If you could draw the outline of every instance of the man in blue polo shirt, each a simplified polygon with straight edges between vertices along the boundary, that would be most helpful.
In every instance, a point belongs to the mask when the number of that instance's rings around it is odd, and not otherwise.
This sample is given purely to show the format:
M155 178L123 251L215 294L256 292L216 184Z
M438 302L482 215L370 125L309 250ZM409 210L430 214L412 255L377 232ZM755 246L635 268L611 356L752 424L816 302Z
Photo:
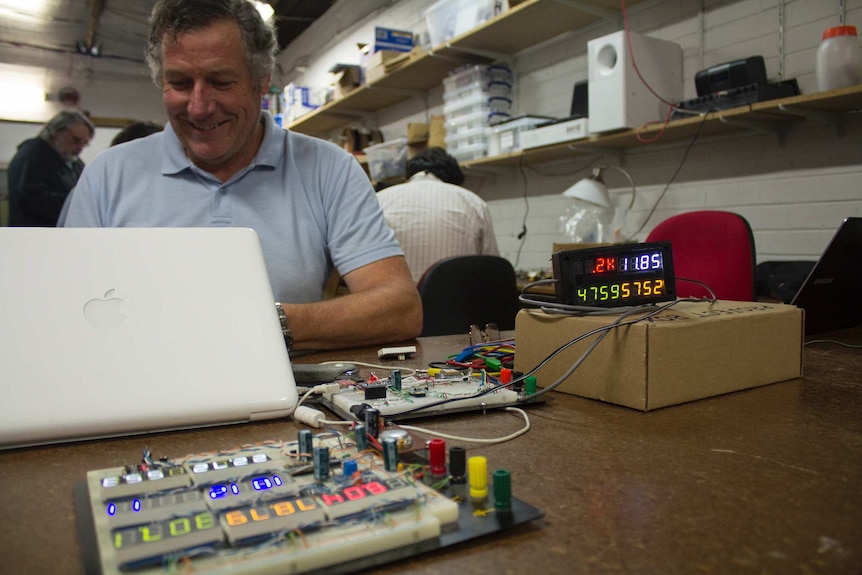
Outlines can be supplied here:
M355 159L332 143L283 130L261 108L261 98L268 91L276 44L273 31L247 0L161 0L153 9L147 55L154 82L161 87L169 124L162 132L107 149L86 167L74 192L64 225L72 227L179 227L230 226L255 228L260 237L275 297L282 305L296 349L326 349L400 341L417 336L422 326L421 303L395 235L386 224L368 178ZM333 268L338 269L351 294L321 302L326 281Z

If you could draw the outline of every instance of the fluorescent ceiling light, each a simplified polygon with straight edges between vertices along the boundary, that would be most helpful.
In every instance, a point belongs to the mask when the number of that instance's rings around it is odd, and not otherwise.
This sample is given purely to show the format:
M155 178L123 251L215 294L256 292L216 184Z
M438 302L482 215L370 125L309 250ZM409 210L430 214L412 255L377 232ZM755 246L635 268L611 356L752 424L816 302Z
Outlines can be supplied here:
M260 14L264 21L269 21L272 17L274 13L274 9L270 4L256 0L253 0L253 3Z
M6 16L22 20L36 21L43 22L47 11L47 0L0 0L0 15Z

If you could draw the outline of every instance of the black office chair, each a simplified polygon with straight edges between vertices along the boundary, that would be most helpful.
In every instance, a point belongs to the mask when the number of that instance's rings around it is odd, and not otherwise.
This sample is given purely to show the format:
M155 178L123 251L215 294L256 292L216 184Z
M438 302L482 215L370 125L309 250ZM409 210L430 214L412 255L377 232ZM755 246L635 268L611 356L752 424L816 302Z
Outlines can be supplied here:
M514 330L515 316L519 310L517 285L515 271L511 263L503 257L487 255L470 255L445 258L430 266L420 279L417 285L423 304L424 319L422 336L446 335L464 333L469 333L471 324L475 324L483 328L490 323L496 324L500 330Z

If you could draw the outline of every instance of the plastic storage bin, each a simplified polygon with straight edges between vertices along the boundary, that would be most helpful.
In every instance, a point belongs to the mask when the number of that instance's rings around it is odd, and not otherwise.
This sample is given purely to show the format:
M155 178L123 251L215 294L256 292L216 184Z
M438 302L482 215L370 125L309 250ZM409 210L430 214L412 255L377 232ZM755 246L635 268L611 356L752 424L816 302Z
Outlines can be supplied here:
M475 65L459 68L451 72L447 77L443 79L444 91L449 92L456 91L471 85L486 85L492 82L505 82L512 86L514 80L513 73L507 65L503 64L493 64L489 65Z
M376 145L365 147L364 152L367 157L370 175L372 180L376 181L406 175L407 149L407 138L399 138Z
M424 12L432 46L437 46L456 36L466 33L494 16L495 0L439 0Z
M474 160L487 155L488 151L489 128L483 126L454 137L447 134L445 141L447 152L460 162Z
M553 120L553 118L542 116L524 116L517 117L496 125L490 129L489 144L488 155L493 156L508 153L520 149L520 136L521 132L532 129L539 125Z

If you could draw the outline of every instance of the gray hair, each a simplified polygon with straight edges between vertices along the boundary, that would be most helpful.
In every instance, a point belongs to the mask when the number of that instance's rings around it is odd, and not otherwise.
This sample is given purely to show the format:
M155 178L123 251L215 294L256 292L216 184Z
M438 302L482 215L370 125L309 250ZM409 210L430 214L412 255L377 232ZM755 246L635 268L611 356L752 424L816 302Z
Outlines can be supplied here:
M91 139L94 134L95 130L94 124L83 114L77 111L71 110L64 110L56 115L45 124L39 132L38 137L50 143L57 133L68 129L73 126L78 124L86 126L89 131Z
M168 34L175 38L179 34L203 30L217 21L232 20L238 25L244 46L248 68L254 82L258 83L271 73L274 66L276 54L278 48L273 27L264 21L252 3L246 0L159 0L154 7L150 17L150 28L145 55L153 80L159 88L163 86L162 71L162 39Z

